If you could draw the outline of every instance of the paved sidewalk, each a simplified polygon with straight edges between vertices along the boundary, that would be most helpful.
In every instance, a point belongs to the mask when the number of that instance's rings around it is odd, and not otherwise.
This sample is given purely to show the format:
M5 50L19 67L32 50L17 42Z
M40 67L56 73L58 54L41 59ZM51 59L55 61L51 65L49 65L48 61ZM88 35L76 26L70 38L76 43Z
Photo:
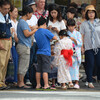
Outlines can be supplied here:
M58 89L55 91L38 91L34 89L19 89L15 87L12 87L8 90L0 90L0 100L52 100L50 99L55 100L100 100L100 84L98 83L94 83L95 88L92 89L85 86L85 83L80 80L80 88L79 90L73 89L61 90L63 89ZM80 70L80 71L84 76L85 79L85 75L84 70Z
M95 88L92 89L85 86L85 82L82 81L82 78L79 82L80 85L80 89L78 90L74 89L70 89L64 90L57 88L56 92L57 91L74 91L72 92L76 91L80 91L83 92L81 91L86 92L100 92L100 83L95 82L97 83L93 83L95 87ZM11 88L7 90L0 90L1 91L38 91L34 89L33 88L29 89L18 89L17 87L11 86ZM84 78L83 79L86 77L85 73L83 69L82 69L79 71L83 74ZM42 91L43 91L43 90L42 89Z

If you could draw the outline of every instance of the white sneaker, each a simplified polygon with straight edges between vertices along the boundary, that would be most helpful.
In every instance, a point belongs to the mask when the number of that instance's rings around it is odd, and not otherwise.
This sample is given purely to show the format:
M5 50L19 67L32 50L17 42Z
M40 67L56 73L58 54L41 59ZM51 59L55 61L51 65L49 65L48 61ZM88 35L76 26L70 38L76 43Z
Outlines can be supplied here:
M74 87L74 89L79 89L81 87L77 84L75 84Z
M28 81L27 79L26 84L27 85L32 85L29 79Z
M88 82L86 80L85 85L86 86L88 86Z

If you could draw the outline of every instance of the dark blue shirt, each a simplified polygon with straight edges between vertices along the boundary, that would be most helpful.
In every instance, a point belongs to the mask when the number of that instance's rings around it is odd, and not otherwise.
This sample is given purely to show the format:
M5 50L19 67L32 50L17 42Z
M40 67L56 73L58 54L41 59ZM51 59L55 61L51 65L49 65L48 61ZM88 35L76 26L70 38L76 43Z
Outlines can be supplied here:
M0 22L0 34L3 34L5 31L6 35L4 38L10 38L11 36L10 28L12 27L10 20L10 17L6 18L6 16L4 16L5 20L5 23Z
M51 56L51 51L50 44L50 40L55 36L47 29L46 29L41 28L37 30L35 34L35 36L36 42L38 47L37 54L41 54L49 56Z

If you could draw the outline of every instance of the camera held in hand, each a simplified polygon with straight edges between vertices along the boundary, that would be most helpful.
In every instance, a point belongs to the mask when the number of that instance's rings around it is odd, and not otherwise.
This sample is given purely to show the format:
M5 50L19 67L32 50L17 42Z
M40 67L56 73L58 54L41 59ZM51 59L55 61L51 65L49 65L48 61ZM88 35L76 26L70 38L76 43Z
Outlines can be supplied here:
M56 28L54 27L50 28L53 30Z

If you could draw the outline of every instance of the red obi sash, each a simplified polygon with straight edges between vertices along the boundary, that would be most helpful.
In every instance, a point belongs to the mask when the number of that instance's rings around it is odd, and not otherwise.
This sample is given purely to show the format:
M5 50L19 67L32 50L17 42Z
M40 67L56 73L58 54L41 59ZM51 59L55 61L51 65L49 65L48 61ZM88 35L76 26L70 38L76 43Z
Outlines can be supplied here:
M70 50L65 49L61 50L61 55L63 55L66 61L69 66L72 66L72 62L73 50Z

